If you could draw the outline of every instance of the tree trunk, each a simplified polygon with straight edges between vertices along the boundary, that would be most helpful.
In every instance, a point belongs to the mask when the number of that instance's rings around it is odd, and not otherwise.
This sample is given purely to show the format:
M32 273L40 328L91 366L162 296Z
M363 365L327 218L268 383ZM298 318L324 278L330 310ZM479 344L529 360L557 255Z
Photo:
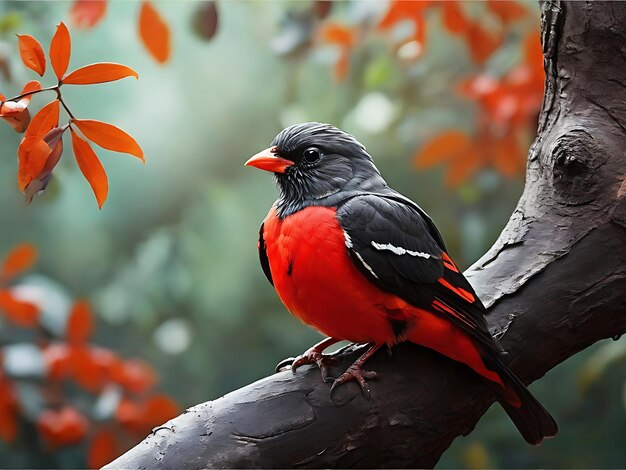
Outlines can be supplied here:
M494 246L465 273L488 308L487 323L509 353L511 369L526 383L533 382L559 363L599 340L626 332L626 99L626 2L549 2L542 5L542 41L547 79L537 137L529 152L525 190L514 213ZM295 374L282 371L211 402L197 405L153 432L144 441L110 464L109 468L170 468L174 469L252 467L432 467L457 436L469 434L495 398L469 369L420 346L404 344L394 348L392 358L381 350L367 365L379 373L379 379L370 381L373 400L367 401L353 383L341 388L336 396L347 404L333 407L328 398L329 385L322 382L317 367L303 367ZM344 354L334 372L343 371L363 350L354 346Z

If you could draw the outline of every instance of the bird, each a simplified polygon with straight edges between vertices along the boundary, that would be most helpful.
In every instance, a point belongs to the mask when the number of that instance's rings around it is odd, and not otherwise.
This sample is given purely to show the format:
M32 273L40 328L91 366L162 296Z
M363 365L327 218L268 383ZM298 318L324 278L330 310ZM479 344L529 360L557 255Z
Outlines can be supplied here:
M558 427L554 419L502 360L506 353L487 328L484 306L469 282L449 255L442 237L429 215L417 204L388 185L364 146L353 136L330 124L307 122L287 127L275 137L268 148L252 156L244 165L273 173L280 193L259 230L258 249L260 263L267 278L290 313L327 337L293 360L292 371L305 364L318 364L324 381L332 381L330 395L341 384L356 380L366 397L372 398L366 381L377 377L376 372L363 368L366 361L382 347L391 348L399 343L411 342L433 350L472 369L490 388L525 440L534 446L557 433ZM366 344L368 348L337 380L327 376L333 355L324 354L325 349L341 341Z

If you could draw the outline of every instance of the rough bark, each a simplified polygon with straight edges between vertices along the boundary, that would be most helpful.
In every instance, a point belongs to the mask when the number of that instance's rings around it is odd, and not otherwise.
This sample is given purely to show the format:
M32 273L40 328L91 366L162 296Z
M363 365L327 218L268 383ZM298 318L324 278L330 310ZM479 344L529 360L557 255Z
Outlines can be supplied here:
M493 247L465 273L489 308L488 323L510 355L510 366L527 384L541 377L554 366L598 340L626 332L626 100L626 3L580 2L569 3L551 2L542 5L542 40L547 78L537 137L529 152L525 190L508 224ZM195 406L157 430L137 446L110 464L108 468L163 468L188 469L205 467L432 467L456 437L470 432L494 399L469 370L431 351L409 344L395 348L392 358L380 351L367 365L379 373L379 379L370 382L373 399L367 402L354 384L344 387L337 396L348 403L337 408L328 402L328 385L321 382L318 369L304 367L294 375L290 372L277 373L216 400ZM357 347L343 355L337 371L345 369L361 351Z

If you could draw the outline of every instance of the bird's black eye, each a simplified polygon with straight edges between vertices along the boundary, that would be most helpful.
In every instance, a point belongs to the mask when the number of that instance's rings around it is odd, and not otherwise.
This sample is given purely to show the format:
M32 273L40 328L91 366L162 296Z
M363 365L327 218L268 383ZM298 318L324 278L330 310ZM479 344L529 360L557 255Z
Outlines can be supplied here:
M314 163L320 159L321 155L320 151L316 148L312 147L305 150L303 156L306 162L310 163Z

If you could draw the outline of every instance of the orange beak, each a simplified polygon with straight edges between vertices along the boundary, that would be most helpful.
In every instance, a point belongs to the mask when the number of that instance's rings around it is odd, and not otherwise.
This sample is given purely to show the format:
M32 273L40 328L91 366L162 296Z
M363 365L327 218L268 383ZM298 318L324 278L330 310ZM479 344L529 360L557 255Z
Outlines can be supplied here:
M275 156L276 151L276 147L270 147L252 156L243 166L251 166L259 169L276 173L285 173L286 168L292 166L295 162Z

